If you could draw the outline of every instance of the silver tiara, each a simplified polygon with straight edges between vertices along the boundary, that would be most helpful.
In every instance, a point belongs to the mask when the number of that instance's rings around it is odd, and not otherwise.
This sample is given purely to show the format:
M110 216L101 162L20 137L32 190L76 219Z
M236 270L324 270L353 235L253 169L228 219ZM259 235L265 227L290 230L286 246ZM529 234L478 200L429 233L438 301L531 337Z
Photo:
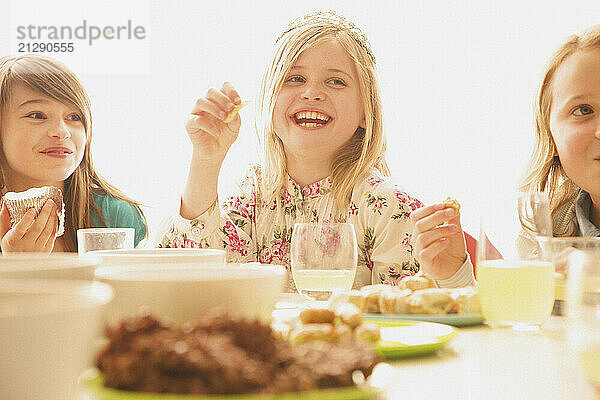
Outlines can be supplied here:
M297 28L312 25L333 25L341 31L347 32L367 53L373 62L374 64L376 61L369 42L365 34L352 22L345 17L338 14L333 10L324 11L319 11L294 19L277 39L275 42L276 44L283 36Z

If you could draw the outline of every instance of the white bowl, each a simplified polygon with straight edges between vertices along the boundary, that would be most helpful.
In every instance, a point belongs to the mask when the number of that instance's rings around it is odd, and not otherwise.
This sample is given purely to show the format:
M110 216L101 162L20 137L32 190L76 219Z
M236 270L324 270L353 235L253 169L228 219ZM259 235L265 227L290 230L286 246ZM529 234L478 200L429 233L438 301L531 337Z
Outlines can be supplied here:
M55 253L51 254L33 253L15 253L13 254L4 254L0 256L0 278L22 278L45 279L77 279L92 280L94 277L94 270L101 264L101 257L93 255L78 256L76 253Z
M94 353L94 340L102 333L101 308L112 299L112 291L109 286L98 282L66 280L46 280L4 279L0 281L0 398L25 400L34 399L73 399L80 390L77 381L79 375L92 365Z
M103 250L90 252L92 254L99 255L102 259L103 266L115 265L138 264L184 263L189 264L196 263L201 264L210 263L225 264L226 252L222 250L215 249L169 248L161 249L138 249L128 250L124 249L116 250Z
M114 300L106 309L106 321L113 324L124 317L136 314L142 308L157 316L177 323L181 323L193 318L207 310L216 307L235 312L243 316L269 321L276 301L281 290L287 272L283 266L251 263L249 264L209 264L199 267L195 264L151 265L128 265L97 268L95 274L96 278L111 285L115 295Z

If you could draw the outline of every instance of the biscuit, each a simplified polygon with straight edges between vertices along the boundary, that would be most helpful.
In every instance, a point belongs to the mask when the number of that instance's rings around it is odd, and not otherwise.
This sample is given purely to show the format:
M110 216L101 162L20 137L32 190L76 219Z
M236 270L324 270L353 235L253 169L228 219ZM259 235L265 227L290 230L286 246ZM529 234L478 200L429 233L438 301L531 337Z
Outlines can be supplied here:
M300 312L299 317L303 324L320 323L333 323L336 316L334 311L324 308L317 306L307 306Z
M244 101L239 104L235 105L234 105L233 109L226 114L223 120L224 123L230 123L238 112L250 102L248 101Z
M371 323L367 323L361 325L355 329L354 334L355 338L358 340L375 343L381 339L380 331L380 327L378 325Z
M336 314L342 322L348 326L353 329L360 325L362 322L362 314L359 308L355 305L351 303L347 303L339 306L334 310Z
M458 214L460 210L460 204L457 200L450 197L447 197L443 202L442 204L446 207L451 207L455 209L457 213Z
M314 340L331 341L335 340L337 336L334 325L326 323L310 323L308 324L298 325L290 330L289 335L289 340L295 344L299 344Z

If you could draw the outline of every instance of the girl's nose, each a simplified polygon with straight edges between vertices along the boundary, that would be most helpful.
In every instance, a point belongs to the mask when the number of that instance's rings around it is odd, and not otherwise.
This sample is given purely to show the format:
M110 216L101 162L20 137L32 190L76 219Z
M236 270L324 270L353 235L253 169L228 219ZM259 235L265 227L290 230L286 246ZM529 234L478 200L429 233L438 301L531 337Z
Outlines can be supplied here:
M323 91L313 85L307 85L304 90L302 94L302 98L306 100L311 100L318 101L323 100L325 96L324 95Z
M57 124L53 125L49 130L48 134L51 138L55 138L60 140L64 140L71 137L70 131L63 120L60 120Z

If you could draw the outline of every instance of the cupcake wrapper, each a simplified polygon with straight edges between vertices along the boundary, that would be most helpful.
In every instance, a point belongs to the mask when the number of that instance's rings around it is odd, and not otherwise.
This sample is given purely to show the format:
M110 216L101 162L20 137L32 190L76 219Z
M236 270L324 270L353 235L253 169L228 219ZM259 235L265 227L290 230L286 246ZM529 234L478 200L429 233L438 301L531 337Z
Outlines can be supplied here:
M46 186L41 188L32 188L24 192L9 192L4 195L3 200L7 207L11 218L11 226L13 226L21 220L25 214L30 208L34 208L37 216L48 199L52 199L57 206L57 212L59 223L55 236L58 237L64 234L64 215L65 215L63 198L61 190L55 187L50 186Z

